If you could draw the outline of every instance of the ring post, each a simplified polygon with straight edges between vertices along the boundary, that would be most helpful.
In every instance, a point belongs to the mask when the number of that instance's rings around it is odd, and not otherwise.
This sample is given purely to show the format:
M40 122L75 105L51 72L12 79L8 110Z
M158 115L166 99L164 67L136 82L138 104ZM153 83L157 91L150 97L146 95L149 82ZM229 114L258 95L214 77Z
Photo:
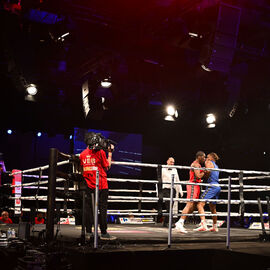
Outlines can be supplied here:
M267 239L267 236L264 223L263 219L263 215L262 206L260 198L257 198L258 202L258 205L260 214L260 218L262 229L262 235L260 235L260 239L264 241L268 240Z
M244 217L245 209L244 194L243 177L243 172L242 170L239 174L239 186L240 184L239 192L240 206L239 210L240 216L240 223L243 228L244 226Z
M143 196L142 191L143 190L142 187L143 184L141 183L139 183L139 197L142 197ZM142 207L142 202L141 198L138 202L138 212L141 213Z
M158 206L158 210L157 223L159 220L162 216L162 211L163 199L162 182L162 166L160 165L158 165L157 170L157 178L158 182L157 186L158 192L158 203L157 208Z
M172 174L171 186L170 195L170 200L169 217L169 222L168 239L168 248L172 247L171 246L171 234L172 226L172 222L173 212L172 214L173 206L172 208L173 204L173 197L174 181L174 174Z
M266 196L267 203L267 207L268 217L269 227L268 231L270 231L270 205L269 196Z
M49 244L52 240L53 242L54 234L54 219L55 203L56 183L56 171L57 163L58 151L55 147L50 149L49 163L49 167L48 188L48 192L47 211L46 232L46 240Z
M99 193L99 172L97 169L96 174L96 181L95 198L95 209L94 226L94 248L97 249L98 245L98 209Z
M228 184L228 196L227 213L227 230L226 247L228 249L230 249L230 223L231 207L231 178L229 175Z
M81 229L82 227L81 232L81 244L84 245L85 245L85 222L86 224L85 219L85 213L86 215L85 210L86 212L85 207L85 199L86 193L85 188L82 192L82 224Z
M35 200L36 205L35 210L35 214L36 216L39 208L39 201L38 199L40 187L40 183L42 179L42 172L41 168L39 168L39 172L38 185L35 197L36 201ZM33 223L34 225L34 222Z

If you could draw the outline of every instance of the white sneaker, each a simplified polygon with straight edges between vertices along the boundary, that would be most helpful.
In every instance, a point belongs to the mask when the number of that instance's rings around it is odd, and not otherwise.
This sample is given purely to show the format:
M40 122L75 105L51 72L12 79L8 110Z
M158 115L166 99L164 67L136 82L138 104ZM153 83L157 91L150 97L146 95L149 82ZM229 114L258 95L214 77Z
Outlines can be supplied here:
M209 231L214 232L218 232L220 230L216 227L211 227L209 230Z
M182 224L178 223L174 224L176 225L175 230L181 232L182 233L186 233L184 234L189 233L187 231Z
M192 231L208 231L207 225L205 224L200 223L200 226L197 228Z

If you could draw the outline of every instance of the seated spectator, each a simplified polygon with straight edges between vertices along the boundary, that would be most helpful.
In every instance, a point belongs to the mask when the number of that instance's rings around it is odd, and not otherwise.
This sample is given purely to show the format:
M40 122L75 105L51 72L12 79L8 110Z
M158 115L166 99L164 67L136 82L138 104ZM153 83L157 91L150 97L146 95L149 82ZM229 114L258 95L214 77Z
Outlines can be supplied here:
M11 224L13 223L11 219L9 217L9 213L7 211L3 211L0 218L0 224L6 223L7 224Z
M35 224L44 224L44 222L43 213L39 213L38 213L36 218L35 216Z

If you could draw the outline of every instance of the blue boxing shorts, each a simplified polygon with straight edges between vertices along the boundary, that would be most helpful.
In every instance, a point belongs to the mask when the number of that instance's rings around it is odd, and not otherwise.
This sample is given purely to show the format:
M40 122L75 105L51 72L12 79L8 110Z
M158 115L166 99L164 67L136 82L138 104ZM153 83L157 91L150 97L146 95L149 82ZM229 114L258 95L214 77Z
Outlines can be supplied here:
M201 199L218 199L219 197L220 192L221 188L222 187L216 186L208 186L204 192L201 196ZM212 202L210 203L216 204L216 202ZM217 184L216 182L215 184Z

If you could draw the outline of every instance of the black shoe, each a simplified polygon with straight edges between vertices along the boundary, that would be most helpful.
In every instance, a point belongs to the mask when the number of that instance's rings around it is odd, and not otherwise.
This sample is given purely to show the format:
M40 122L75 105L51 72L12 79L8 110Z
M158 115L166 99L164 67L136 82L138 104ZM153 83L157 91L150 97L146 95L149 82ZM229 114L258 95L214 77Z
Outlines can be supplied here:
M108 241L114 240L118 239L114 236L112 236L108 233L104 234L101 234L100 239L103 240Z
M86 233L85 236L85 240L87 240L88 241L93 239L94 238L94 234L92 232L90 233Z

